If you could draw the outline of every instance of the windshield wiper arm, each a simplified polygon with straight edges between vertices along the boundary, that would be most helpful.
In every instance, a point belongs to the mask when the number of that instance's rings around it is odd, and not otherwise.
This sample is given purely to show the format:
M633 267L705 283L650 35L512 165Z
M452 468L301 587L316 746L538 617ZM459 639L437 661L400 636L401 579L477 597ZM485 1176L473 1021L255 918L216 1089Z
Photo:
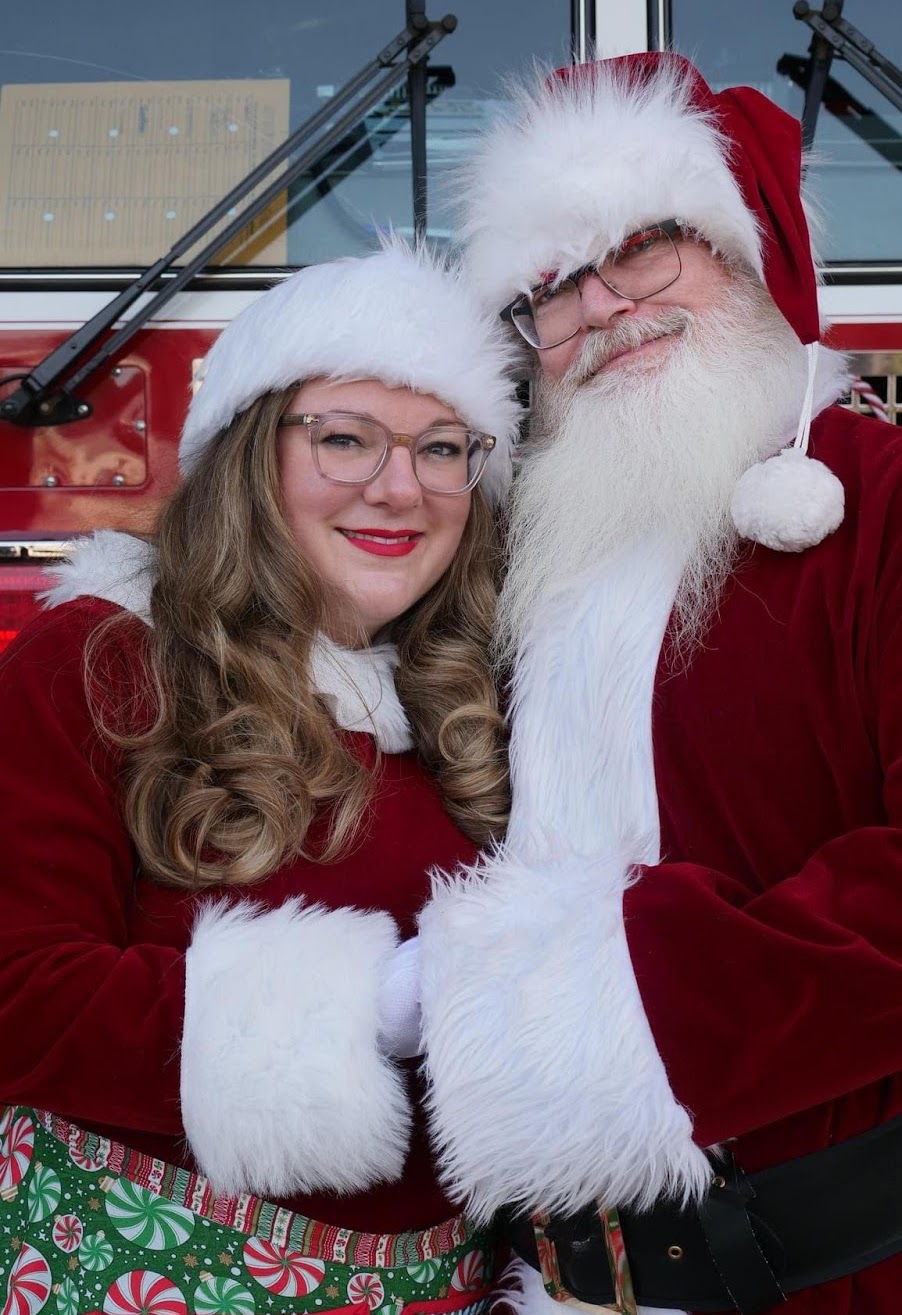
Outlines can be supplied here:
M147 321L208 264L213 256L245 228L249 220L279 196L296 177L313 167L414 67L424 60L444 37L456 29L457 19L451 14L436 22L421 19L408 25L372 60L346 83L332 99L297 129L180 238L166 255L156 262L22 378L18 389L0 404L0 418L24 427L62 424L87 418L93 408L76 394L85 380L121 349ZM151 301L107 339L92 356L70 375L75 365L146 291L150 290L211 228L303 143L319 134L318 141L296 157L260 194L187 264L181 267L157 289ZM336 119L336 113L345 106L350 106Z

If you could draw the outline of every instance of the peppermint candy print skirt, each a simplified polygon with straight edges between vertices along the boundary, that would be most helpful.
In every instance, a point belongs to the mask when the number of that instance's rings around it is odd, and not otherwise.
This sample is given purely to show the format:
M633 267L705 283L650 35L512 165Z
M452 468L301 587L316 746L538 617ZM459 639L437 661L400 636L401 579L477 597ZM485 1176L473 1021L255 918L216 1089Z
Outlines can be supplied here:
M255 1197L216 1198L204 1178L91 1134L52 1115L21 1107L0 1107L0 1315L216 1315L321 1315L335 1311L362 1315L486 1315L492 1278L492 1250L489 1232L471 1228L461 1215L424 1232L370 1235L323 1224Z

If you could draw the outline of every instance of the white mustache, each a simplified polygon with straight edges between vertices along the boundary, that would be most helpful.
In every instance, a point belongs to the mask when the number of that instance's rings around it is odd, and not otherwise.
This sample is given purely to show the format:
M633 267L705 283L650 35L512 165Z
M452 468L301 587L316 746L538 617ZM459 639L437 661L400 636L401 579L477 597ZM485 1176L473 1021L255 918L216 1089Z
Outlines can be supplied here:
M622 318L611 329L595 331L587 338L579 355L567 371L564 381L578 388L592 379L604 365L619 355L662 337L684 332L695 323L695 316L689 311L676 307L662 310L655 318L628 319Z

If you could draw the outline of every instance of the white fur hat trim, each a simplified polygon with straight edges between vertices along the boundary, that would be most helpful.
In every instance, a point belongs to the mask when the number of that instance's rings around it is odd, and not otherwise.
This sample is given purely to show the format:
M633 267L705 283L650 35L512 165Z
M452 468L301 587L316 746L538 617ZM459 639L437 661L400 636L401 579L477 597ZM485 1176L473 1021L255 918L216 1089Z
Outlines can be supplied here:
M673 218L701 233L719 253L742 259L763 279L763 264L758 227L728 166L729 147L708 114L692 103L690 86L677 69L664 67L651 82L632 83L624 72L601 63L592 78L542 78L515 97L512 108L494 123L474 157L461 169L462 225L467 271L489 304L499 307L537 283L544 271L575 268L602 256L643 224Z
M731 505L731 516L741 536L778 551L800 552L819 543L838 528L844 516L844 491L842 483L824 463L810 458L800 448L792 446L747 470L738 481Z
M381 251L363 258L347 258L308 267L268 291L226 326L205 360L202 385L191 403L182 436L179 458L183 471L191 471L203 449L232 419L263 394L317 377L333 379L376 379L391 387L403 387L434 396L451 407L469 427L494 435L498 443L487 464L481 487L490 500L501 501L510 483L511 449L518 433L521 410L513 395L512 370L518 356L495 312L485 310L457 272L423 250L413 251L396 238Z

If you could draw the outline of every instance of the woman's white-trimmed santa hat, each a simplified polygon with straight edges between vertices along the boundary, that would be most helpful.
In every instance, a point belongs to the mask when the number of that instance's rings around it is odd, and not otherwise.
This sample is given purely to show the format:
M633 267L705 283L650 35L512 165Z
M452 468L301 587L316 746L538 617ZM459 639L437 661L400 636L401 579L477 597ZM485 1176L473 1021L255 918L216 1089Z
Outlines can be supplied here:
M495 314L487 310L457 270L424 249L413 250L394 236L381 251L361 258L346 258L307 267L269 290L225 327L202 366L202 383L190 405L181 440L180 461L183 472L191 471L203 449L241 412L262 395L318 376L330 379L376 379L391 387L406 387L441 399L471 428L496 436L496 442L480 486L491 502L500 503L511 481L511 454L523 412L513 396L512 370L517 356Z
M670 51L632 55L564 69L519 96L512 116L500 118L463 174L465 269L487 303L498 309L554 271L573 269L600 258L645 224L672 217L707 241L714 251L753 270L808 352L809 379L798 430L791 446L741 477L732 510L739 533L775 549L799 551L820 541L841 524L844 502L843 486L822 463L806 458L814 398L820 331L815 264L801 190L802 148L799 122L753 88L737 87L714 93L691 63ZM846 389L846 376L835 369L831 402Z

